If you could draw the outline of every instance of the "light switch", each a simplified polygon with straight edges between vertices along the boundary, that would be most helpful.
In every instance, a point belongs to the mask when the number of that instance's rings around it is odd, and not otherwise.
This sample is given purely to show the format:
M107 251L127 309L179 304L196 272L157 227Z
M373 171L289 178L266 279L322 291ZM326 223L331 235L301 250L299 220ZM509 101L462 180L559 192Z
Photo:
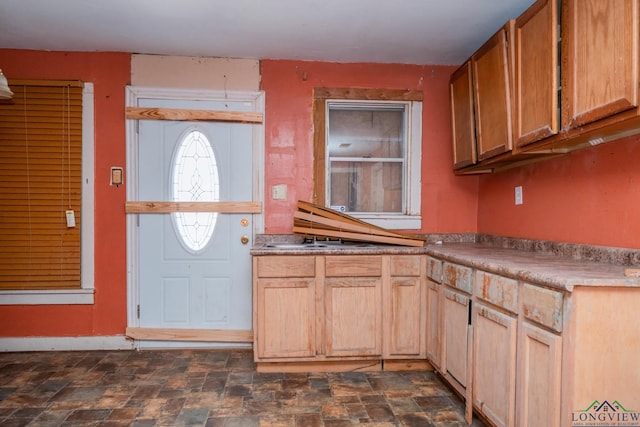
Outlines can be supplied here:
M275 200L286 200L287 198L287 185L285 184L278 184L280 185L276 185L272 186L272 199Z
M515 205L522 205L523 203L523 197L522 186L518 186L516 187L515 188Z

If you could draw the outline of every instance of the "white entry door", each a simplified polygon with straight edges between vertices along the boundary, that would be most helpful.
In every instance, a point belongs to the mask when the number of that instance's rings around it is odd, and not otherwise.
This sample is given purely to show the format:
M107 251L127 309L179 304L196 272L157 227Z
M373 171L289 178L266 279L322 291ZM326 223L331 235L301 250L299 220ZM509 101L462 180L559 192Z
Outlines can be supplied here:
M250 249L254 231L254 215L246 213L179 212L138 214L134 229L137 245L134 270L137 274L137 326L141 328L172 329L250 331L252 327L252 282ZM199 202L249 202L254 200L254 125L237 123L140 120L138 124L137 171L137 201ZM198 101L142 99L137 102L139 107L242 111L247 109L247 102L223 100ZM140 347L179 347L212 345L201 342L167 341L159 340L140 341Z

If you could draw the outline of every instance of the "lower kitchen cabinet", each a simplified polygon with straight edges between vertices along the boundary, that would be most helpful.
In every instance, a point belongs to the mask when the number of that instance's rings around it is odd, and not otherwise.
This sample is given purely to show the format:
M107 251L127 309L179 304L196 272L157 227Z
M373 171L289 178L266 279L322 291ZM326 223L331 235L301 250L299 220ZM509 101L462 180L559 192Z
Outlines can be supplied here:
M515 410L517 318L513 316L503 313L484 304L478 303L473 306L474 315L472 323L474 330L473 375L473 404L491 421L498 427L515 426Z
M441 285L429 279L427 281L427 313L428 317L427 330L427 357L436 369L441 369L441 356L442 322L441 317L443 301L442 285Z
M261 337L257 351L259 357L313 357L315 353L315 319L314 300L314 279L300 279L262 280L257 298L259 304L271 308L267 310L257 310L260 314L258 321L259 328L258 333Z
M468 352L468 330L470 323L470 307L471 301L470 297L460 292L454 291L447 287L443 292L444 296L442 309L443 329L442 352L443 356L442 369L446 377L453 379L452 385L461 393L467 384Z
M314 369L361 369L373 366L382 367L382 359L426 359L426 337L427 319L426 308L425 255L340 255L326 255L292 256L282 255L254 256L254 336L255 360L258 364L258 370L266 369L277 363L314 363ZM287 370L282 364L278 369ZM361 360L362 366L355 365Z
M363 256L325 256L324 305L325 355L328 357L353 356L380 356L382 352L382 256Z
M383 301L383 316L384 358L403 358L422 359L426 358L426 337L427 317L425 308L426 300L426 291L424 273L425 268L424 263L425 257L410 255L395 255L390 257L390 280L388 286L384 286Z
M381 356L382 349L381 278L368 278L352 277L350 278L327 278L325 284L325 310L324 323L326 338L326 350L325 355L329 357L354 356Z
M520 325L518 349L518 360L517 375L519 383L517 398L518 405L517 426L522 427L537 427L558 426L560 421L561 359L562 338L558 335L547 331L528 322L524 322Z
M271 257L254 258L255 290L254 294L255 300L254 333L261 338L255 342L256 358L289 358L312 357L316 354L315 338L315 257L288 257L284 260Z
M442 362L442 314L443 298L442 271L443 261L429 256L426 257L427 309L427 314L428 318L427 327L427 357L430 362L437 370L441 370Z
M448 257L442 260L442 286L429 277L427 284L430 317L437 310L433 301L440 301L442 327L441 342L435 340L435 333L427 334L428 358L436 367L441 353L440 369L444 378L465 400L469 416L470 405L493 426L541 427L561 427L575 425L588 419L622 421L633 422L640 412L640 396L637 391L640 378L637 356L640 352L640 329L636 321L640 297L640 283L635 279L624 279L622 268L575 263L571 259L550 260L550 266L540 265L540 258L532 261L533 268L542 271L548 268L550 284L529 282L453 262L451 258L461 259L456 253L447 253ZM530 274L520 253L514 250L513 257L504 260L511 270ZM493 260L490 266L497 271L509 270ZM468 336L472 336L473 346L468 346ZM428 265L435 263L429 254ZM442 297L437 296L441 287Z

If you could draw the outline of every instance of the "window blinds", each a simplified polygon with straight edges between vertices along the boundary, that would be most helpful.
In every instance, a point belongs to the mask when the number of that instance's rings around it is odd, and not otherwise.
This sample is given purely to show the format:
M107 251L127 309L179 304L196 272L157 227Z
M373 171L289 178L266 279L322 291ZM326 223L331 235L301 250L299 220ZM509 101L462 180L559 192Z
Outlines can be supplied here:
M10 80L9 84L14 93L13 104L0 104L0 289L47 289L80 288L80 243L82 176L82 99L83 83L75 81L22 81ZM75 227L68 226L67 211L73 211Z

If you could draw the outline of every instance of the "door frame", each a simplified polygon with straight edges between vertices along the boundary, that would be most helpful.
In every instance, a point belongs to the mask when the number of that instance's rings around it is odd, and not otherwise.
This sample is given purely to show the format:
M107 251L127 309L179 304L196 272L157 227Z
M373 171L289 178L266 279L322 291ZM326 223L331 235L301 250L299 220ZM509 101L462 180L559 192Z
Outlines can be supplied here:
M218 101L241 102L251 106L251 112L265 113L264 91L229 91L184 89L137 86L126 86L125 103L126 107L138 107L140 99L146 99L196 101ZM137 228L138 214L127 214L126 234L127 244L127 327L138 327L140 323L138 316L139 294L139 261L138 257L139 243ZM138 179L138 120L126 119L126 201L138 201L137 185ZM253 201L262 201L264 197L264 124L245 124L253 127L253 156L252 169ZM259 234L264 232L264 208L260 214L252 214L252 230L251 242Z

